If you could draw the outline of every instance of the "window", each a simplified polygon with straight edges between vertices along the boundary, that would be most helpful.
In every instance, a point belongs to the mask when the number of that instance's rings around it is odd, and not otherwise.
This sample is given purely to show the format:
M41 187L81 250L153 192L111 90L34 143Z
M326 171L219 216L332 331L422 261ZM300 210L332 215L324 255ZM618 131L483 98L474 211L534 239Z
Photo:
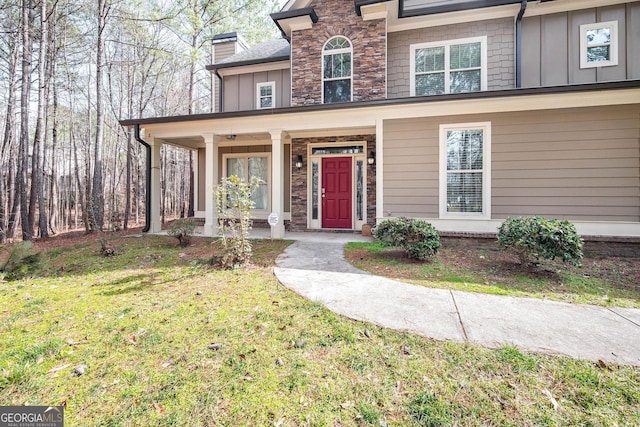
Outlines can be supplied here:
M327 42L323 49L323 103L348 102L352 100L352 47L350 41L343 37L334 37Z
M410 64L411 70L410 81L411 87L410 91L412 96L436 95L448 93L457 93L481 91L486 90L487 82L487 69L486 65L487 51L487 37L482 37L467 39L462 39L443 42L427 43L411 45L411 57Z
M440 125L440 217L471 217L490 218L490 142L491 124L487 122L455 125Z
M588 68L618 65L618 24L616 20L610 22L580 25L580 58L581 68Z
M257 83L257 109L266 109L275 107L275 82L268 82L264 83Z
M239 155L231 154L223 156L223 174L225 177L236 176L248 183L253 176L259 178L262 182L252 197L255 204L254 209L259 210L268 210L269 206L269 193L268 189L270 172L269 170L270 164L270 157L269 153L253 153Z

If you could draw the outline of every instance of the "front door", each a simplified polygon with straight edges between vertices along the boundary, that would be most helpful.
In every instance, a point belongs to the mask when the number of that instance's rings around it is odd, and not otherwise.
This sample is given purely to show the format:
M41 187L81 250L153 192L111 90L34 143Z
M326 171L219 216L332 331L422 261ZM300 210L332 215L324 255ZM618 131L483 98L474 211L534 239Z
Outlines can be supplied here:
M350 229L353 227L352 214L353 210L352 197L352 157L322 158L322 228L343 228Z

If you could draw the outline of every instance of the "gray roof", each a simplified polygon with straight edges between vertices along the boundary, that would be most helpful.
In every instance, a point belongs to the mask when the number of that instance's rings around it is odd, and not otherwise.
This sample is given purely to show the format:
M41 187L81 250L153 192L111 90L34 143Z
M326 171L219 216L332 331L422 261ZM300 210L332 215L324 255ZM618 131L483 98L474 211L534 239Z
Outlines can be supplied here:
M224 59L215 65L255 62L255 63L263 61L266 62L279 58L290 57L290 46L288 41L284 39L276 39L267 41Z

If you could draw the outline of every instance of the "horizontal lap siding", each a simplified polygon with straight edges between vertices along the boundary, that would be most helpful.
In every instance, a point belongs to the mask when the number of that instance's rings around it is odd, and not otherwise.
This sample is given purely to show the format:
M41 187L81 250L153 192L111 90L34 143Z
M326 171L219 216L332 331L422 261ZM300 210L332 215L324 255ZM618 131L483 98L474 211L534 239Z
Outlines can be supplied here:
M492 128L492 218L499 219L519 215L541 215L585 221L640 221L640 106L630 106L549 111L386 121L384 128L384 215L437 218L439 210L439 134L439 124L491 121Z
M437 217L438 213L438 182L439 144L438 139L439 123L432 119L412 119L385 122L384 129L384 204L385 216L404 216Z
M516 215L543 215L566 219L589 221L640 221L640 108L636 107L621 107L578 109L567 111L552 111L503 115L494 120L492 130L492 218L500 219Z

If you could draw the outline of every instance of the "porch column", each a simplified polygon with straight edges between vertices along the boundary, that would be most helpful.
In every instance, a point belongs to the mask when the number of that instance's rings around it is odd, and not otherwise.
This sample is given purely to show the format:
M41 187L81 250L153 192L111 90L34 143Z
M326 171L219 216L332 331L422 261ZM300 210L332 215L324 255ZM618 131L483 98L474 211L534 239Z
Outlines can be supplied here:
M150 223L151 221L149 232L152 233L157 233L161 232L161 215L160 211L161 203L161 149L162 143L158 140L151 137L145 138L151 147L151 187L150 208Z
M215 236L217 233L217 217L214 188L218 183L218 144L215 140L215 134L206 134L201 136L203 136L205 144L205 215L204 236Z
M384 149L383 151L384 143L383 120L381 119L376 120L376 160L375 158L376 166L376 223L384 218L384 178Z
M270 131L272 142L272 165L271 172L272 176L271 189L271 211L276 214L278 218L278 222L275 226L271 226L271 238L280 239L284 238L284 184L284 132L280 129Z

